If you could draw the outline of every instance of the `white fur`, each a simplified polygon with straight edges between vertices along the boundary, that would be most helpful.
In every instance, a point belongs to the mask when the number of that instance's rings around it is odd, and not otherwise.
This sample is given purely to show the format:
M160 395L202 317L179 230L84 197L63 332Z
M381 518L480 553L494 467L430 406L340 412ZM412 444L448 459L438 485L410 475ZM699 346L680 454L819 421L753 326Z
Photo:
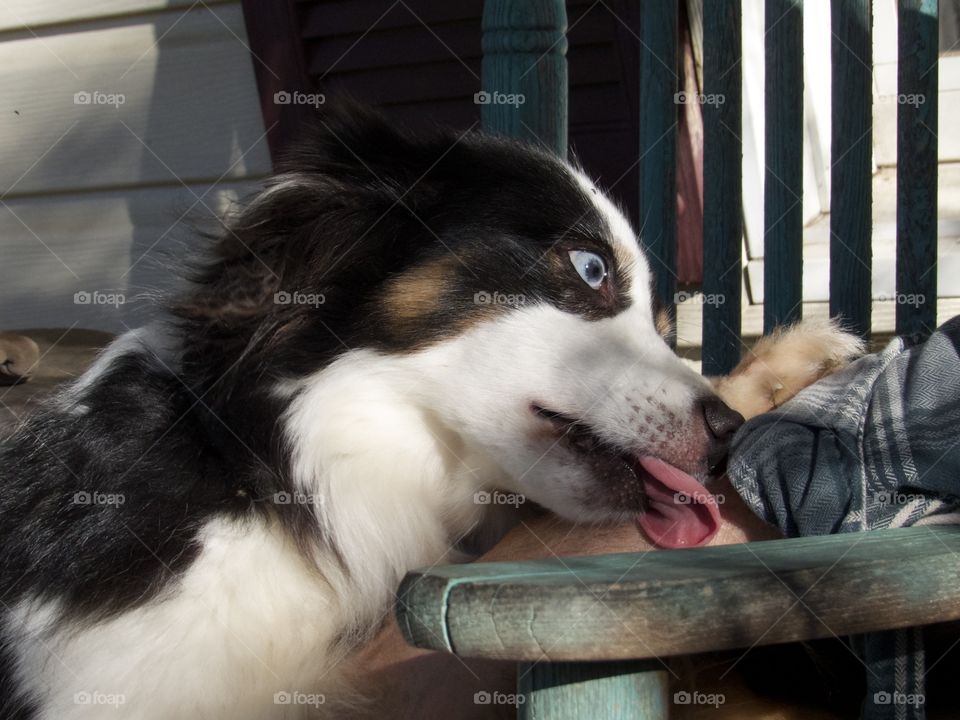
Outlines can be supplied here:
M97 357L91 366L74 382L69 385L58 396L58 402L76 412L83 408L77 406L83 397L110 368L117 359L126 355L139 354L153 361L158 358L170 367L176 366L176 355L175 344L169 333L165 332L160 324L156 323L125 332L108 345Z
M33 697L42 700L41 720L98 720L109 717L166 720L174 718L252 720L313 717L313 707L274 704L275 692L324 693L332 698L338 693L329 650L333 634L350 610L339 605L324 579L291 545L284 533L256 522L235 523L218 520L209 523L202 533L203 551L195 563L167 593L143 607L89 627L71 627L55 622L59 607L51 603L22 603L14 609L7 628L15 637L18 677ZM84 704L82 694L123 698L120 705Z

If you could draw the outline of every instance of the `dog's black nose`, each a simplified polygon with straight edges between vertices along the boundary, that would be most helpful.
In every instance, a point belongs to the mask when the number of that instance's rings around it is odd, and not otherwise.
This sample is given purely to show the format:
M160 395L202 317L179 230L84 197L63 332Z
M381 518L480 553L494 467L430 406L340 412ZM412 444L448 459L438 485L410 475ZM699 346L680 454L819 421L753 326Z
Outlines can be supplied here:
M709 471L713 474L718 474L725 470L727 456L732 439L738 428L745 422L741 414L727 406L723 401L716 397L711 397L701 401L702 408L705 422L711 436L707 456Z

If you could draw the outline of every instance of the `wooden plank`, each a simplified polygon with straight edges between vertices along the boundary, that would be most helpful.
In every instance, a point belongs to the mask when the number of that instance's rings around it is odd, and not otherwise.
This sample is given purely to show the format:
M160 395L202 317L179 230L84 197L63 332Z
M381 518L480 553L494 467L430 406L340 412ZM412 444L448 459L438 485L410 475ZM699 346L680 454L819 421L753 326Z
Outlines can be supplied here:
M640 34L642 48L640 52L639 131L640 174L639 213L641 228L641 242L646 251L654 277L654 296L671 317L675 317L676 289L677 285L676 266L677 249L676 228L677 94L678 90L678 12L675 0L652 0L644 4Z
M217 179L223 172L233 179L267 171L270 165L249 53L242 42L245 27L239 5L208 9L198 7L185 15L176 11L151 16L150 20L134 23L102 23L37 40L31 36L0 43L0 91L8 109L0 115L0 194L7 198L44 192L130 185ZM74 99L77 92L123 96L123 102L79 104Z
M481 105L481 121L484 129L542 145L566 159L568 142L568 97L566 11L563 0L527 0L523 2L508 0L487 0L484 4L482 27L482 89L489 97L522 96L523 104L493 101Z
M907 295L919 293L928 299L923 305L897 304L897 333L927 336L935 329L937 286L937 218L938 46L938 0L898 0L898 93L900 98L916 98L918 102L899 102L897 113L897 292Z
M535 661L553 661L639 659L739 648L927 624L960 618L960 600L956 580L957 554L960 550L960 526L931 526L671 551L439 567L408 574L400 587L397 614L406 637L415 646L451 651L463 656Z
M666 720L669 716L669 679L664 665L656 661L620 662L519 664L517 690L524 700L517 707L518 720L569 720L598 717L598 708L603 708L603 717L607 720Z
M703 291L705 297L715 299L703 306L703 347L709 349L703 356L703 373L709 375L724 375L734 368L740 357L743 214L742 209L742 67L741 0L705 3L703 12L704 96L716 101L703 103L704 139L704 268Z
M180 259L182 248L197 243L189 222L212 220L212 213L220 213L232 202L254 189L256 182L221 184L205 195L209 185L146 188L5 200L0 206L0 235L3 239L0 292L0 327L67 327L76 322L80 327L122 332L125 325L135 326L153 313L149 303L137 299L173 286L177 279L169 267ZM78 292L124 295L123 303L74 303L74 294ZM178 218L189 209L189 214L178 223ZM191 209L197 199L195 194L204 198Z
M803 27L802 0L765 0L765 164L764 183L765 331L769 332L778 325L795 321L801 318L803 262L802 256L803 194Z
M831 142L830 291L831 315L842 319L845 326L864 337L869 337L871 327L872 201L872 0L846 0L831 2L832 118Z
M193 4L193 0L4 0L0 5L0 31L29 29L35 31L49 25L57 25L113 17L135 15L157 11L189 8ZM218 0L212 0L209 5L219 4Z

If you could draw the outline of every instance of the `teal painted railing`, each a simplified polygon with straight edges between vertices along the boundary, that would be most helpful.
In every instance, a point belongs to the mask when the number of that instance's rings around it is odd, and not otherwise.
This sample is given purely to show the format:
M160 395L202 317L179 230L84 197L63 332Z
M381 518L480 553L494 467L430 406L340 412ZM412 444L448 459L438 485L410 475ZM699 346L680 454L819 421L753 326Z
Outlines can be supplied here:
M723 305L704 305L703 364L705 374L725 374L740 357L742 220L741 167L741 0L706 0L703 4L703 95L720 94L727 100L721 104L704 104L704 293L724 295ZM864 336L869 336L871 317L872 0L831 0L832 136L830 247L830 313ZM897 303L896 332L926 335L936 326L938 0L899 0L899 96L924 96L923 103L897 103L897 295L923 295L925 303ZM803 0L765 0L765 74L764 331L802 317L803 75ZM567 141L566 11L563 0L487 0L484 11L483 84L486 92L523 93L526 102L518 108L507 104L484 104L481 117L487 129L542 143L565 156ZM664 305L673 308L676 288L676 178L678 111L678 0L644 0L637 36L640 47L640 218L644 224L643 241L655 273L655 293Z

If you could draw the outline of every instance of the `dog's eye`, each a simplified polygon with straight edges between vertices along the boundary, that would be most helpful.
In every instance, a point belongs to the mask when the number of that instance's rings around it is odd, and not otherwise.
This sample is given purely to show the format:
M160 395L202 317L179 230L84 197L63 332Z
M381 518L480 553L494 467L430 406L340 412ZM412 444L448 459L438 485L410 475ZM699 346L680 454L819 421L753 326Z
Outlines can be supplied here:
M599 289L606 278L608 273L606 264L603 258L599 255L589 251L575 250L569 252L570 259L581 278L593 289Z

